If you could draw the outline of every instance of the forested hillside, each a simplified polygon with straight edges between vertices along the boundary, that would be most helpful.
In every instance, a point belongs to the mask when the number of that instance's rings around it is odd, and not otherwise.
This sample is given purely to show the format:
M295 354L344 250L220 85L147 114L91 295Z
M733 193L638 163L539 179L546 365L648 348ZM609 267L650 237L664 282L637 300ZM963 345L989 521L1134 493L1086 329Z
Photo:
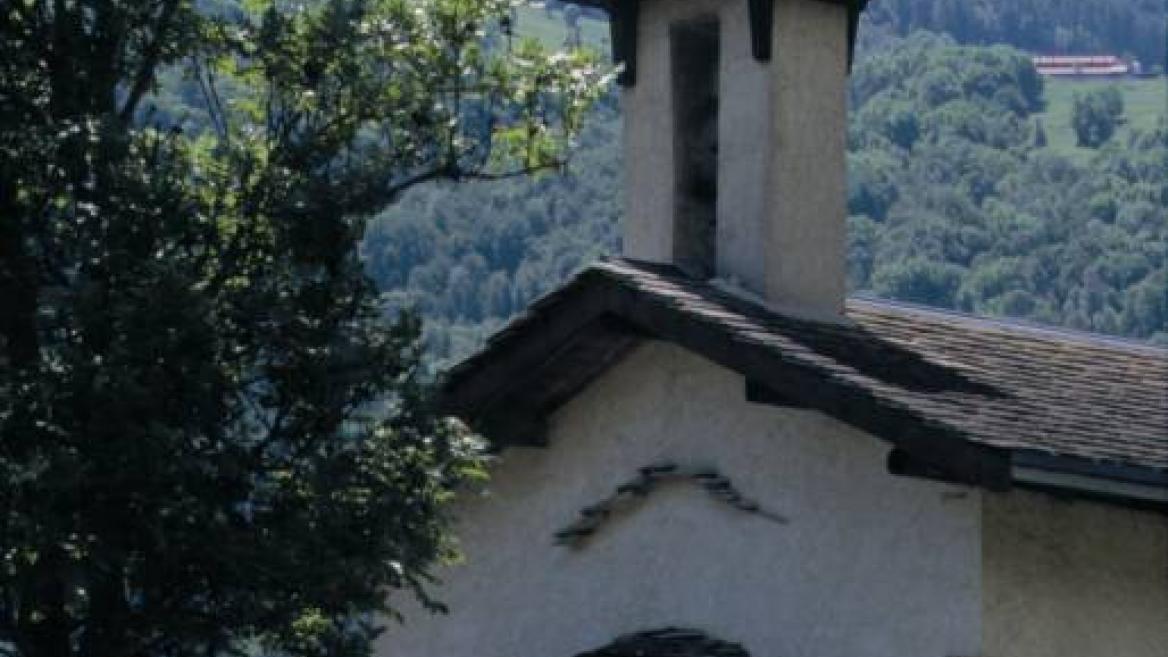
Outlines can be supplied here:
M919 34L893 42L861 59L852 78L849 162L850 287L855 291L988 315L1017 317L1054 325L1168 342L1168 129L1152 120L1118 134L1100 147L1072 153L1038 132L1048 109L1044 81L1035 74L1027 55L1010 47L962 47L947 37ZM369 226L365 245L369 270L388 292L393 306L416 305L428 317L431 348L438 359L464 354L490 329L596 255L616 250L621 197L619 111L609 102L594 115L571 170L564 177L418 190Z
M905 36L919 29L947 33L963 44L1010 44L1025 50L1047 53L1105 53L1140 59L1147 66L1163 66L1166 52L1166 27L1168 19L1164 0L874 0L869 6L860 32L866 42L878 41L888 33Z
M1163 126L1108 142L1082 165L1038 144L1031 115L1044 107L1043 87L1024 55L1006 47L979 49L949 45L943 39L919 35L861 64L853 81L849 163L850 265L852 287L884 296L990 315L1011 316L1074 328L1138 337L1167 338L1168 269L1168 130Z

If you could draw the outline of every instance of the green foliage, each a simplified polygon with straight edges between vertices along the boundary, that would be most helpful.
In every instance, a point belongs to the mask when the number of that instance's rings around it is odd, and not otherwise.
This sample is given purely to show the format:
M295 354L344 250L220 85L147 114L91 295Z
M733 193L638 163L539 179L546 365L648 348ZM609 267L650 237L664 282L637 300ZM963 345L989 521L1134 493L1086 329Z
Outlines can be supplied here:
M212 655L254 650L303 655L364 654L379 629L368 619L393 615L389 594L411 594L437 609L427 592L431 567L452 555L445 510L454 486L481 473L477 443L462 427L434 415L421 371L419 319L408 313L385 320L381 299L357 254L366 219L424 180L502 177L561 166L581 119L612 73L586 53L549 54L530 41L505 44L506 0L330 0L308 4L256 2L199 6L186 0L87 3L16 0L0 14L0 380L0 650L25 657L83 655Z
M1076 94L1073 99L1072 124L1079 147L1097 148L1110 139L1115 133L1117 126L1123 121L1124 106L1123 97L1114 86L1090 91L1085 94Z
M1034 148L1039 149L1048 147L1049 142L1044 125L1040 119L1035 119L1034 126Z
M917 258L910 258L901 262L895 267L884 267L875 272L871 281L873 290L880 295L901 300L932 305L952 306L964 274L963 269L953 264Z

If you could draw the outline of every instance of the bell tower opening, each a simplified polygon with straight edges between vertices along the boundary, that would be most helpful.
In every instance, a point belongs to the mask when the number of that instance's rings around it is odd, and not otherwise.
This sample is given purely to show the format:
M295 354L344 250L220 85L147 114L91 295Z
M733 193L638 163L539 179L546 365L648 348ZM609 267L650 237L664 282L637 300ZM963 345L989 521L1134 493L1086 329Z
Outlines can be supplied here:
M700 16L676 22L670 27L671 77L674 133L673 144L675 178L673 239L674 263L694 277L706 279L716 275L718 144L720 25L716 16Z

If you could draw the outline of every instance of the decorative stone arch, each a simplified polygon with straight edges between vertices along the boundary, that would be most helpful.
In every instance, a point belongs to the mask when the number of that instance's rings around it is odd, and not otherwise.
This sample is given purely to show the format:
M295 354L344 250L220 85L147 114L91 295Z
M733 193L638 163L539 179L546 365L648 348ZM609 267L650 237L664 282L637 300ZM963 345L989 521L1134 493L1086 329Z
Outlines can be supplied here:
M750 657L748 652L740 645L715 639L697 630L670 627L625 635L618 638L611 643L597 650L581 653L575 657Z

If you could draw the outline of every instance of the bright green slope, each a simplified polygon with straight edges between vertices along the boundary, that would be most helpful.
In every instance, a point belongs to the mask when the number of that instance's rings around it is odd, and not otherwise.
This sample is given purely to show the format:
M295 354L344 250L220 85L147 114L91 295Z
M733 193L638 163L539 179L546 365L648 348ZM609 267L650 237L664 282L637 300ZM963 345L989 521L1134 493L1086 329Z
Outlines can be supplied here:
M1076 146L1075 136L1071 123L1074 96L1107 86L1117 86L1124 95L1126 123L1113 138L1122 141L1132 129L1148 130L1153 128L1168 106L1168 81L1163 77L1158 78L1120 81L1047 79L1045 86L1047 108L1045 112L1037 115L1042 121L1047 133L1049 148L1080 160L1088 159L1094 151Z

